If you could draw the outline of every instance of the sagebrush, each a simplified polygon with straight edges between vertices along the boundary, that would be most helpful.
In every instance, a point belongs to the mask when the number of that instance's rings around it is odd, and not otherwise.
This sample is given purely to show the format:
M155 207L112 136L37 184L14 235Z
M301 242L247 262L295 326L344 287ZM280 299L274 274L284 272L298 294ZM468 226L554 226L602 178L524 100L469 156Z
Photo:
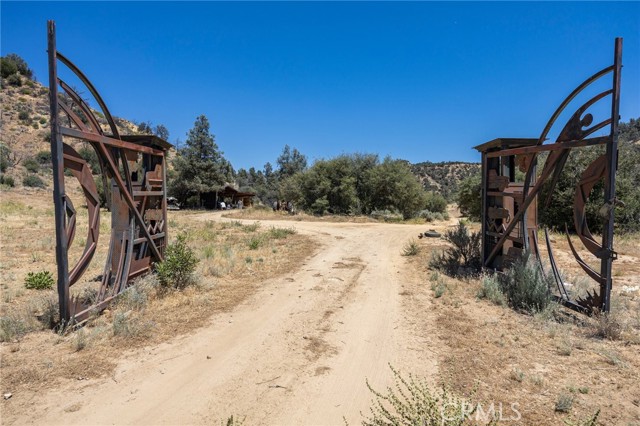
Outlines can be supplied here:
M361 422L363 426L395 425L446 426L460 426L478 424L477 421L481 421L485 424L495 424L495 419L478 418L478 403L461 397L453 393L443 385L441 389L436 390L425 380L410 375L405 379L397 370L390 366L394 377L394 385L387 388L385 392L378 392L367 382L367 386L374 396L370 409L370 415ZM471 399L476 393L472 392ZM490 417L483 414L481 417Z
M431 260L430 266L443 271L451 276L468 276L477 274L481 266L481 236L480 232L470 232L463 222L459 222L455 228L446 231L443 238L451 244L441 255L435 254Z

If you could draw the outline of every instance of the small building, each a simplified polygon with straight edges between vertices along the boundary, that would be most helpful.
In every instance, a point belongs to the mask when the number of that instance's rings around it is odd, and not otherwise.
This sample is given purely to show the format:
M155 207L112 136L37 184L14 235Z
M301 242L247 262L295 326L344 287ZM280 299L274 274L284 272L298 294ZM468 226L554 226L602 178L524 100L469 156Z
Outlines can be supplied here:
M221 202L225 202L226 205L235 208L247 208L253 206L253 199L256 194L249 192L242 192L229 185L225 185L225 186L215 191L206 192L201 194L201 199L202 207L209 209L217 209Z

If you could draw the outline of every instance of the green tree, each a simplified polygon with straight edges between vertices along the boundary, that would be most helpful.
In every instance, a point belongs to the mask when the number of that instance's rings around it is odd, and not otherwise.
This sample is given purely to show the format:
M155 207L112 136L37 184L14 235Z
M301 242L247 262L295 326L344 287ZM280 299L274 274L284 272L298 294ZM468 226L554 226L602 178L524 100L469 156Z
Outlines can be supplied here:
M373 189L372 203L372 207L379 210L397 210L407 219L414 216L419 210L423 209L426 203L425 192L417 177L413 174L407 161L401 160L393 160L388 156L380 165L372 170L371 180L370 184Z
M218 190L227 183L233 181L234 173L232 166L225 158L215 142L215 136L210 133L210 125L206 116L201 115L196 120L192 129L188 132L185 147L180 150L174 161L176 176L169 188L172 195L176 197L180 202L193 206L199 206L201 202L201 193Z
M165 125L160 124L154 127L153 133L157 136L166 141L170 140L169 139L169 132Z
M279 168L278 171L278 178L282 179L290 177L297 173L303 172L307 167L307 158L295 148L291 149L289 145L285 145L282 154L278 157L277 162Z
M32 70L28 66L27 62L22 58L18 55L14 53L6 55L5 59L10 62L14 63L17 69L17 72L31 80L32 80L34 76Z
M458 187L458 193L456 199L459 209L462 215L466 216L471 220L479 221L481 216L482 191L481 182L481 173L479 172L461 181Z

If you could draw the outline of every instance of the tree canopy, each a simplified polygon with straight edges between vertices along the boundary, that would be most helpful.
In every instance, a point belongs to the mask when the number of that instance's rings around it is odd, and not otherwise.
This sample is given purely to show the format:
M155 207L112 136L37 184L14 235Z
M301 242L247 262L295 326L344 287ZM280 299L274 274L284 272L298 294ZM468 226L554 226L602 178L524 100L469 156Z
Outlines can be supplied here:
M175 196L180 202L192 206L200 206L202 193L216 190L233 181L234 171L231 165L225 158L215 142L215 137L210 131L210 125L206 116L201 115L196 120L192 129L188 132L185 146L180 149L173 163L175 176L170 186L171 195Z

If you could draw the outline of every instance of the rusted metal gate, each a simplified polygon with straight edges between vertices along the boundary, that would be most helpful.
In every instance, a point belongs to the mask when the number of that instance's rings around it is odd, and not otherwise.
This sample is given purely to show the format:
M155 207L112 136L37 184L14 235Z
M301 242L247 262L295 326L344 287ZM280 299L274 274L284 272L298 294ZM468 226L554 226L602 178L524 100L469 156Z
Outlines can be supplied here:
M537 236L538 224L537 216L538 202L537 197L545 183L549 182L551 194L563 170L571 150L594 145L606 145L606 152L591 163L582 173L575 191L573 206L573 223L578 237L586 249L599 260L600 268L596 270L580 256L567 232L569 246L577 262L587 275L599 284L599 290L573 301L560 276L553 254L552 246L546 228L545 236L550 265L558 290L557 300L572 309L588 313L609 311L612 282L612 262L617 258L613 246L615 191L615 178L617 165L619 109L622 59L622 39L618 37L615 41L614 63L591 76L574 90L562 103L554 113L539 137L530 139L496 139L476 147L482 154L482 257L484 266L493 269L502 270L517 256L529 251L540 259ZM591 98L575 110L554 143L545 143L552 126L573 100L595 82L607 76L611 77L611 87ZM588 226L585 211L587 200L596 183L604 179L604 198L600 212L604 224L601 242L596 241ZM596 122L590 111L597 102L611 102L610 116ZM548 153L540 174L537 169L540 153ZM611 129L607 136L589 137L607 126ZM521 183L516 182L516 166L526 175ZM545 206L551 201L547 198Z
M92 311L101 310L115 297L126 288L132 279L150 270L153 262L162 261L167 238L166 152L172 145L153 135L121 135L114 120L98 92L84 74L56 48L55 21L48 21L48 43L52 164L53 168L58 290L61 322L67 323L84 321ZM109 249L99 288L94 298L86 300L71 295L70 287L77 283L88 267L96 251L100 229L100 202L97 188L88 164L70 144L64 142L65 137L86 142L96 151L102 174L102 181L111 211L111 227ZM85 248L76 265L69 268L68 251L74 239L76 228L76 210L65 190L65 168L79 181L86 200L89 224ZM66 66L84 85L96 101L107 123L108 131L103 130L94 112L78 93L58 76L58 65Z

